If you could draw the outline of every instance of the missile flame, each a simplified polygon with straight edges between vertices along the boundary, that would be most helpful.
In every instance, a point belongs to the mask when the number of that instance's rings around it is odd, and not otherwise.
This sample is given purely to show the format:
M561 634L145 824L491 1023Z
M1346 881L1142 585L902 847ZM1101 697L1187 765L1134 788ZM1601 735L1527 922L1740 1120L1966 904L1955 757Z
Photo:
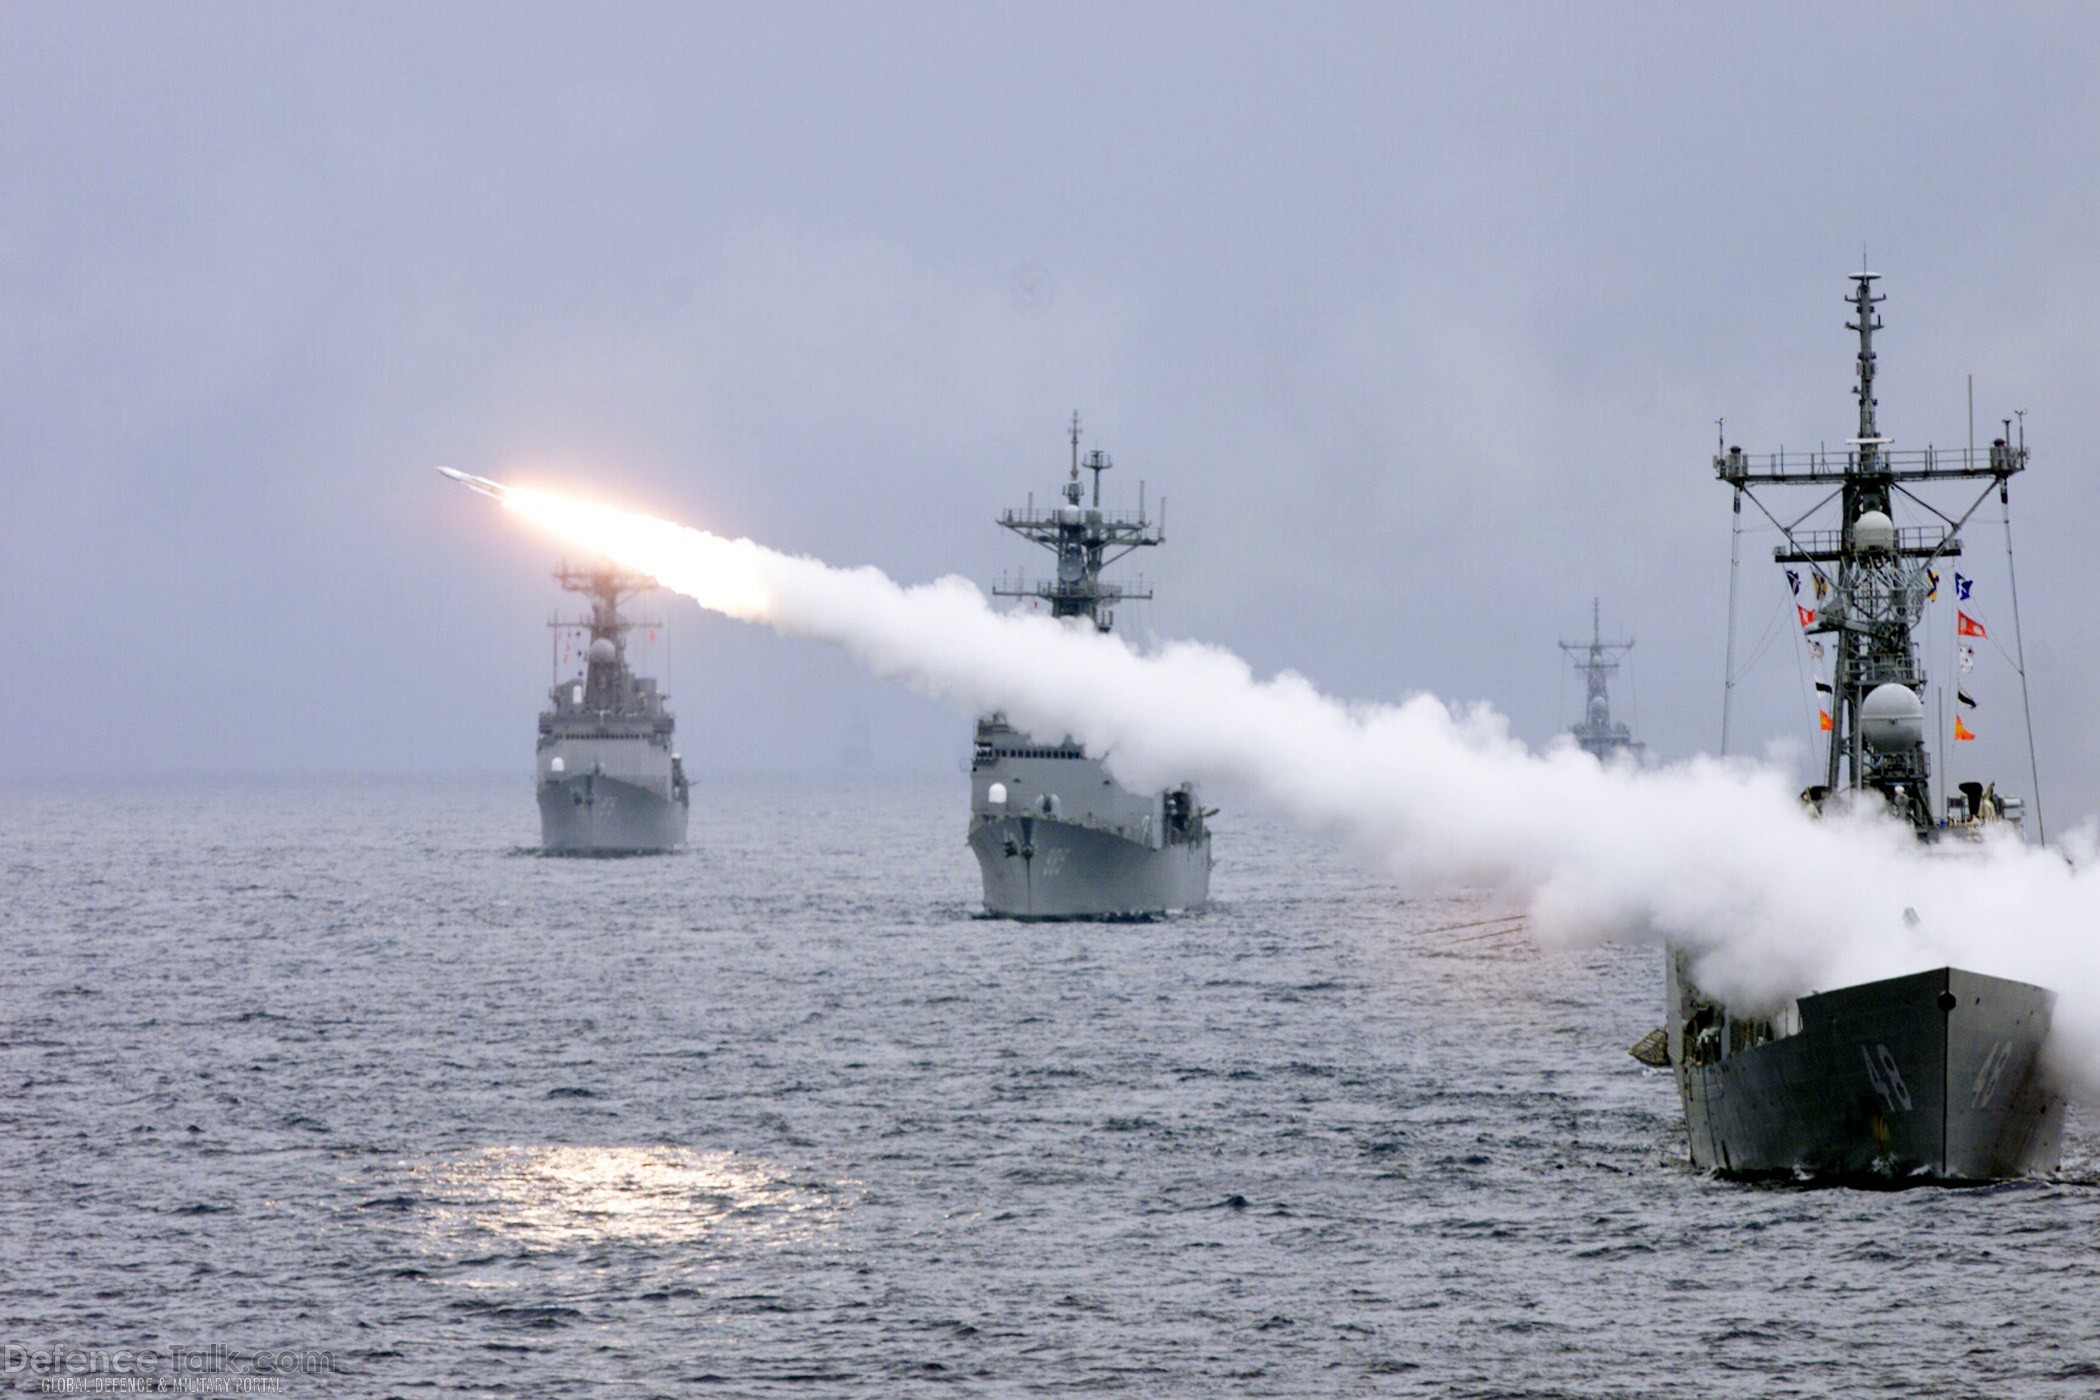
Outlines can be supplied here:
M690 596L704 607L744 621L769 621L773 618L774 590L768 583L768 561L817 565L780 556L747 540L732 540L660 519L533 488L509 485L440 465L440 475L500 502L505 508L564 540L654 578L660 586Z

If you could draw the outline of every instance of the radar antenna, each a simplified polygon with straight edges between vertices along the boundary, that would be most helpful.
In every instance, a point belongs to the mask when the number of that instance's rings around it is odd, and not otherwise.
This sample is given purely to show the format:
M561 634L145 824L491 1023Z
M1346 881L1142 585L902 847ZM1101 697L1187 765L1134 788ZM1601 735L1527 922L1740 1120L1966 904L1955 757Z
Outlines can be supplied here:
M1847 329L1856 333L1857 434L1843 451L1749 455L1733 445L1714 456L1716 476L1755 504L1786 541L1773 552L1778 563L1806 565L1817 607L1800 606L1805 631L1835 652L1829 732L1821 794L1843 788L1877 791L1923 834L1934 827L1922 695L1927 680L1915 634L1937 578L1935 564L1963 554L1959 532L1987 497L2028 465L2025 442L1996 441L1988 450L1895 449L1877 423L1875 332L1883 327L1874 287L1879 275L1864 269L1851 275ZM1811 485L1839 503L1837 529L1803 529L1822 503L1792 521L1779 519L1758 495L1760 488ZM1943 511L1919 493L1930 483L1983 480L1982 491L1957 516ZM1898 495L1937 522L1898 529L1891 510Z
M557 654L555 669L560 672L559 651L563 634L587 633L580 651L586 661L586 704L595 709L612 708L633 685L627 661L627 637L636 627L661 628L659 619L631 619L620 610L626 600L659 587L655 578L602 560L585 567L574 567L564 559L552 573L563 589L584 595L590 600L590 613L584 620L564 620L557 612L549 621ZM602 641L609 645L610 651L596 645Z
M1102 569L1134 550L1162 543L1163 529L1147 516L1142 499L1136 512L1111 512L1101 509L1101 474L1114 466L1108 454L1097 449L1080 458L1080 415L1073 413L1070 428L1071 459L1068 478L1062 488L1063 504L1043 512L1032 507L1000 514L997 523L1053 552L1057 561L1054 579L1031 583L1018 578L1001 580L993 589L995 596L1046 599L1054 617L1086 617L1102 632L1112 629L1112 604L1125 599L1149 599L1154 595L1141 579L1134 587L1103 581ZM1094 474L1091 505L1082 504L1086 495L1078 476L1082 467Z

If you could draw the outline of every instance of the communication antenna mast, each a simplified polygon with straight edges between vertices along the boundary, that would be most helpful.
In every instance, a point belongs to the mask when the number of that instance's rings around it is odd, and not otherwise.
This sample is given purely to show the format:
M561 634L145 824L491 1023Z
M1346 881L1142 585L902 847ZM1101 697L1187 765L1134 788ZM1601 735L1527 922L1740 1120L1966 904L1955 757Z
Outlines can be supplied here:
M1054 617L1085 617L1104 633L1113 627L1113 604L1124 599L1149 599L1154 595L1141 579L1134 587L1103 580L1102 570L1133 550L1162 543L1162 529L1146 516L1142 497L1136 513L1104 511L1101 507L1101 474L1114 466L1108 454L1097 449L1080 459L1080 416L1075 412L1069 425L1070 459L1068 479L1062 488L1062 504L1040 512L1031 503L1024 511L1004 511L997 523L1053 552L1057 561L1054 579L1036 583L1003 579L993 589L995 596L1046 599ZM1082 466L1094 475L1091 505L1085 504L1085 491L1078 477Z
M1606 641L1601 632L1601 600L1593 598L1593 636L1588 642L1560 642L1561 647L1585 682L1585 706L1582 720L1570 731L1581 749L1604 761L1622 753L1638 754L1644 746L1633 737L1625 724L1612 719L1609 694L1609 678L1619 670L1624 657L1633 649L1634 640Z
M1924 448L1896 451L1878 424L1876 332L1883 327L1872 271L1852 273L1847 328L1857 334L1854 393L1858 402L1857 432L1844 450L1750 456L1734 445L1714 456L1715 475L1734 489L1737 511L1746 498L1778 529L1784 541L1774 552L1776 562L1807 565L1817 607L1801 607L1807 635L1824 640L1834 655L1830 732L1822 783L1808 793L1817 803L1835 789L1874 790L1923 834L1936 826L1922 695L1927 680L1916 637L1938 562L1962 556L1959 532L1987 498L2027 465L2025 444L1999 440L1985 453ZM1817 505L1794 521L1781 520L1759 497L1760 489L1808 485L1823 494ZM1981 492L1957 515L1943 511L1919 493L1934 483L1983 480ZM1898 529L1891 509L1899 495L1939 522ZM1833 499L1838 505L1837 529L1802 528Z

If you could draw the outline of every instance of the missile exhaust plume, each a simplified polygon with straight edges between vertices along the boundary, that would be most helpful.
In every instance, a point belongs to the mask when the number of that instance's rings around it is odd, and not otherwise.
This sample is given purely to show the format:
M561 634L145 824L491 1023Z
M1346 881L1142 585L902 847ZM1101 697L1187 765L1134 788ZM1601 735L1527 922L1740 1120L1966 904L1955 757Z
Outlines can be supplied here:
M1192 779L1226 783L1308 826L1335 834L1418 887L1495 886L1527 901L1533 933L1547 943L1668 942L1688 951L1697 982L1744 1010L1771 1009L1802 993L1952 964L2057 990L2055 1057L2080 1090L2100 1091L2100 863L2075 869L2060 852L2029 847L2008 835L1958 850L1921 848L1905 825L1875 814L1810 818L1787 774L1748 761L1699 758L1648 770L1605 766L1567 743L1535 752L1510 735L1506 720L1484 704L1456 709L1426 694L1388 705L1330 699L1295 672L1260 679L1241 659L1218 647L1182 641L1142 654L1117 637L1040 615L995 612L978 588L958 577L902 587L874 568L846 569L551 492L486 483L506 508L576 546L604 554L723 614L847 649L878 675L973 712L1001 708L1022 731L1080 739L1123 783L1142 790Z

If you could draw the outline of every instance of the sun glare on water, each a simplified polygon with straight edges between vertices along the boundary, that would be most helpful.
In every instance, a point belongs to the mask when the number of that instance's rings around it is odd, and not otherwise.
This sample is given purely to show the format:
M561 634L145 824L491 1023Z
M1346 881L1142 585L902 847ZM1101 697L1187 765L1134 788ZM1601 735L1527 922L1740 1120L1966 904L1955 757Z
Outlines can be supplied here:
M433 1225L447 1235L493 1233L535 1248L553 1249L613 1241L659 1242L713 1238L727 1244L781 1244L810 1239L833 1226L850 1185L798 1181L774 1163L733 1153L664 1147L519 1146L493 1147L420 1164L413 1169Z

